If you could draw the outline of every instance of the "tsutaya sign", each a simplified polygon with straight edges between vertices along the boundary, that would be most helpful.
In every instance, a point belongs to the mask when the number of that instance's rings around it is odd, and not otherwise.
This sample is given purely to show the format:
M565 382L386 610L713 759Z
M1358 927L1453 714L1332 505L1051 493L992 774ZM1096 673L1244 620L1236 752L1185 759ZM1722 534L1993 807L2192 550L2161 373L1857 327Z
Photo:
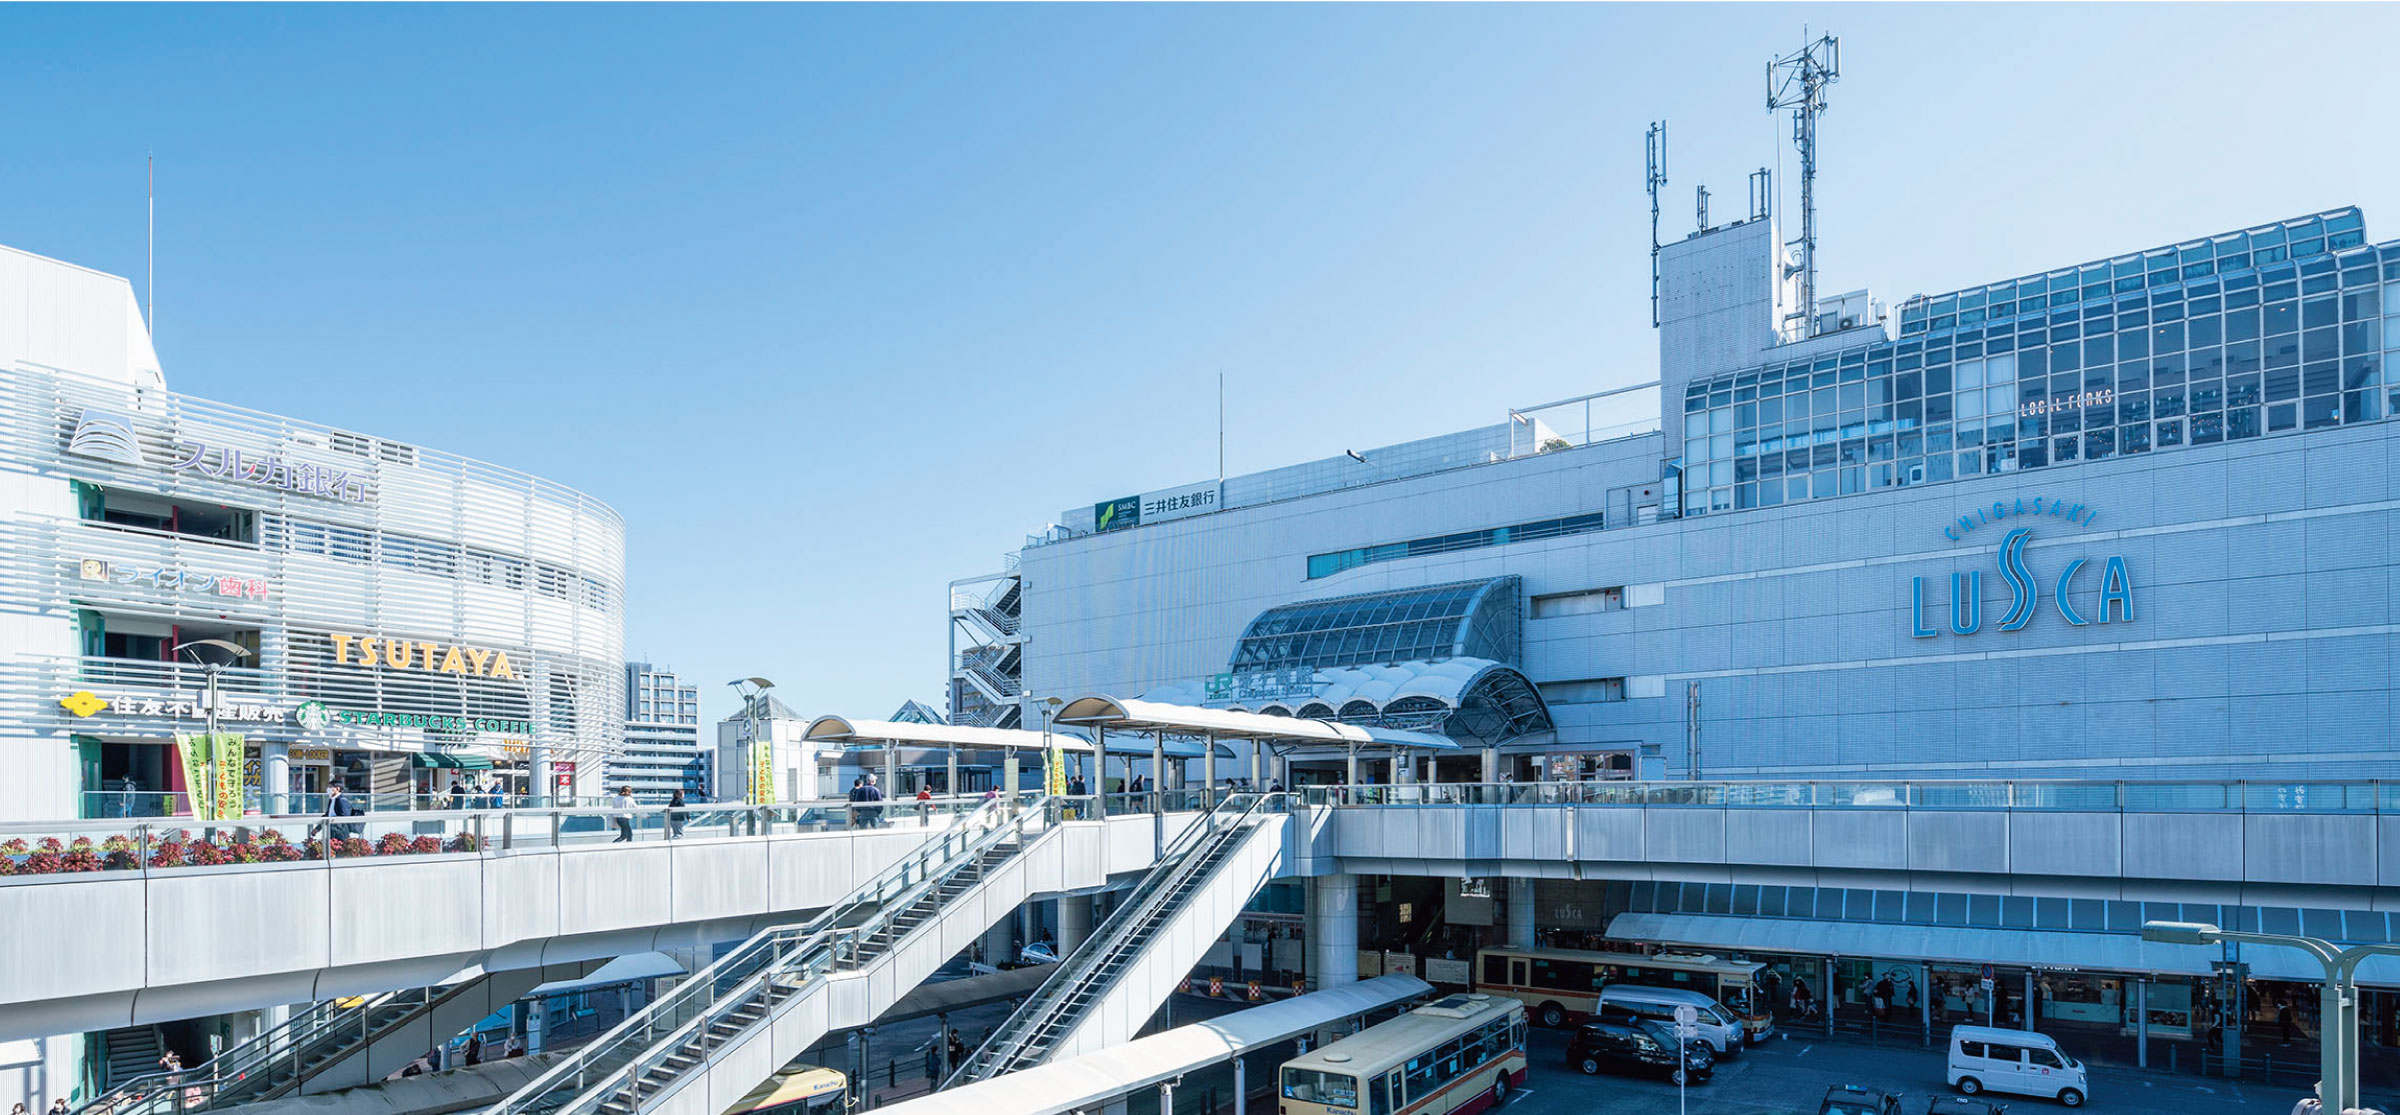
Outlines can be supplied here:
M1996 554L1998 571L2012 593L2008 607L1995 624L2000 631L2017 631L2027 626L2038 612L2042 599L2042 582L2037 580L2023 553L2034 529L2016 522L2047 518L2088 526L2097 515L2091 508L2040 497L1978 507L1942 529L1944 536L1955 541L1986 525L2009 525ZM2095 588L2078 590L2077 580L2088 560L2079 556L2069 561L2052 583L2051 601L2059 616L2072 626L2131 621L2134 617L2133 591L2123 555L2106 556ZM1972 635L1983 629L1982 570L1970 570L1950 574L1948 631L1957 635ZM1911 578L1911 636L1924 639L1940 634L1939 602L1931 602L1936 614L1929 623L1925 577Z
M518 678L505 651L395 639L333 633L328 636L333 646L335 664L420 670L513 680Z

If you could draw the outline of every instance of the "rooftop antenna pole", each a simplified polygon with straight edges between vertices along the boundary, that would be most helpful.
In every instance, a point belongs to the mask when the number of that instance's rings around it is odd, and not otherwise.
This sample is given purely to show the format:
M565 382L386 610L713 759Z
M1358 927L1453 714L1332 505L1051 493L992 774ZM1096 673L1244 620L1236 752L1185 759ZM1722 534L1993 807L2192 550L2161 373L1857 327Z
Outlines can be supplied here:
M1798 262L1784 267L1784 277L1798 276L1795 313L1801 318L1799 336L1814 335L1816 217L1813 190L1817 159L1816 120L1826 109L1825 88L1838 80L1838 40L1829 35L1814 39L1796 53L1771 62L1768 67L1769 110L1793 109L1793 139L1801 161L1801 233L1797 240Z
M1763 219L1771 214L1771 172L1763 166L1750 177L1750 220Z
M1647 157L1647 187L1651 207L1652 316L1654 329L1660 324L1660 257L1659 224L1660 215L1659 194L1667 182L1667 122L1662 120L1651 124L1646 135Z
M148 206L146 260L146 309L147 325L154 347L156 342L155 333L155 158L153 153L146 157Z
M1698 186L1696 190L1696 214L1699 231L1705 232L1709 230L1708 210L1709 192L1705 186Z
M1225 396L1225 375L1220 369L1218 399L1219 405L1218 472L1218 497L1220 509L1222 505L1225 477L1225 423L1226 419Z

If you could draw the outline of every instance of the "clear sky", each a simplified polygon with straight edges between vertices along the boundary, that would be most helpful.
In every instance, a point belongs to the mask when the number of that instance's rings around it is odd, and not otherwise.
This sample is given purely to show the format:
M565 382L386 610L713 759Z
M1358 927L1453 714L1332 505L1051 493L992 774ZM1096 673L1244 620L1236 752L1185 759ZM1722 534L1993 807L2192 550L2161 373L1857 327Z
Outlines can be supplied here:
M1673 121L1667 234L1690 230L1693 186L1711 186L1719 220L1741 216L1746 173L1781 161L1786 213L1797 209L1788 121L1764 111L1764 63L1817 29L1842 36L1844 72L1822 126L1820 290L1872 289L1893 301L2345 204L2367 206L2370 238L2400 237L2388 62L2400 21L2391 6L1999 6L305 7L0 7L0 242L143 280L143 154L159 156L158 346L175 389L481 457L576 485L619 508L630 529L628 647L701 683L711 718L733 710L725 679L763 673L802 712L883 716L907 696L941 703L946 581L987 570L1066 507L1214 475L1216 374L1229 378L1231 470L1248 471L1499 421L1507 408L1651 378L1642 132L1652 118Z

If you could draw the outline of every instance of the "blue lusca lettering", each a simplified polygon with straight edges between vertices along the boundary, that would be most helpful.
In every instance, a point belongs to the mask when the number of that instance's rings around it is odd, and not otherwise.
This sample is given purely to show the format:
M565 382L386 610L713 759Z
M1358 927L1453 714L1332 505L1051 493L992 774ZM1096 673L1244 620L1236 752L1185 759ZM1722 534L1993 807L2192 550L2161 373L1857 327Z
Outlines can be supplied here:
M2134 610L2129 574L2123 556L2106 557L2089 617L2076 605L2076 581L2087 560L2080 558L2070 561L2053 583L2052 600L2057 613L2071 625L2132 621ZM2000 631L2019 631L2032 621L2041 601L2042 587L2025 561L2024 550L2032 530L2021 527L2007 532L1998 549L1998 570L2011 592L2010 607L1996 621ZM1950 574L1949 631L1958 635L1973 635L1982 629L1982 570ZM1938 635L1936 624L1928 624L1925 577L1914 577L1911 582L1911 635L1920 639Z

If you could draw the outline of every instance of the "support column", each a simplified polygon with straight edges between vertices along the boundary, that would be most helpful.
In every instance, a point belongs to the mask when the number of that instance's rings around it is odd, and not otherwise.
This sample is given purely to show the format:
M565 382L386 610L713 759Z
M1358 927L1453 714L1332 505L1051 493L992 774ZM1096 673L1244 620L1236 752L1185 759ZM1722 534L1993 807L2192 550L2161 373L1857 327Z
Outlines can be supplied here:
M2033 970L2029 966L2023 978L2023 996L2020 1002L2021 1029L2035 1030L2038 1024L2034 994L2035 982Z
M1149 789L1154 793L1165 788L1163 780L1164 756L1163 737L1165 733L1161 730L1153 733L1153 746L1151 754L1151 765L1149 773ZM1153 812L1157 811L1157 807L1153 805Z
M1829 1039L1833 1036L1837 1002L1834 978L1834 961L1830 957L1823 959L1821 969L1822 979L1817 1000L1823 1005L1822 1016L1825 1033Z
M859 1091L859 1111L873 1110L873 1084L869 1068L873 1027L869 1026L859 1031L858 1053Z
M1250 781L1254 790L1263 792L1269 784L1266 777L1265 764L1267 746L1264 741L1251 740Z
M2136 1015L2137 1067L2145 1069L2149 1068L2148 1045L2149 1040L2147 999L2150 980L2144 978L2135 981L2134 1008Z
M884 748L883 757L882 788L887 800L898 802L902 796L897 776L897 760L898 744L887 741Z
M1306 929L1310 963L1306 984L1312 992L1357 982L1358 924L1357 877L1348 873L1313 877L1309 884Z
M961 793L958 783L958 765L956 749L954 745L945 748L946 764L946 778L944 795L955 796Z
M1358 764L1355 744L1348 744L1345 751L1344 798L1354 793L1358 782Z
M1202 799L1203 808L1212 807L1215 803L1217 791L1216 754L1216 742L1213 735L1204 735L1203 740L1204 751L1202 761L1203 790Z
M1233 1115L1246 1115L1246 1058L1238 1052L1233 1061Z
M1499 782L1499 758L1497 746L1487 746L1483 749L1482 762L1482 774L1481 781L1488 784Z
M1918 990L1920 1009L1920 1022L1925 1036L1922 1044L1927 1048L1931 1048L1933 1039L1933 1024L1932 1019L1934 988L1930 981L1930 969L1928 964L1920 962L1917 966L1915 985Z
M983 939L984 962L996 968L1014 960L1014 949L1012 939L1013 919L1003 915L985 933Z
M1089 789L1095 796L1095 816L1104 820L1108 816L1106 782L1106 728L1104 724L1095 724L1093 779Z
M545 803L555 793L552 784L552 769L548 746L535 742L529 749L529 775L528 794L538 803Z
M289 754L288 744L276 742L267 742L260 745L262 764L261 801L260 805L262 812L268 815L280 815L288 812L288 797L290 789Z
M1017 801L1017 794L1020 783L1020 760L1019 753L1015 748L1006 750L1003 762L1003 775L1004 783L999 789L1004 807L1012 809Z
M1535 948L1535 889L1534 880L1510 877L1507 881L1507 942L1512 948L1529 950Z
M1057 953L1062 960L1083 944L1090 934L1094 918L1094 901L1091 895L1071 895L1062 897L1058 901Z

